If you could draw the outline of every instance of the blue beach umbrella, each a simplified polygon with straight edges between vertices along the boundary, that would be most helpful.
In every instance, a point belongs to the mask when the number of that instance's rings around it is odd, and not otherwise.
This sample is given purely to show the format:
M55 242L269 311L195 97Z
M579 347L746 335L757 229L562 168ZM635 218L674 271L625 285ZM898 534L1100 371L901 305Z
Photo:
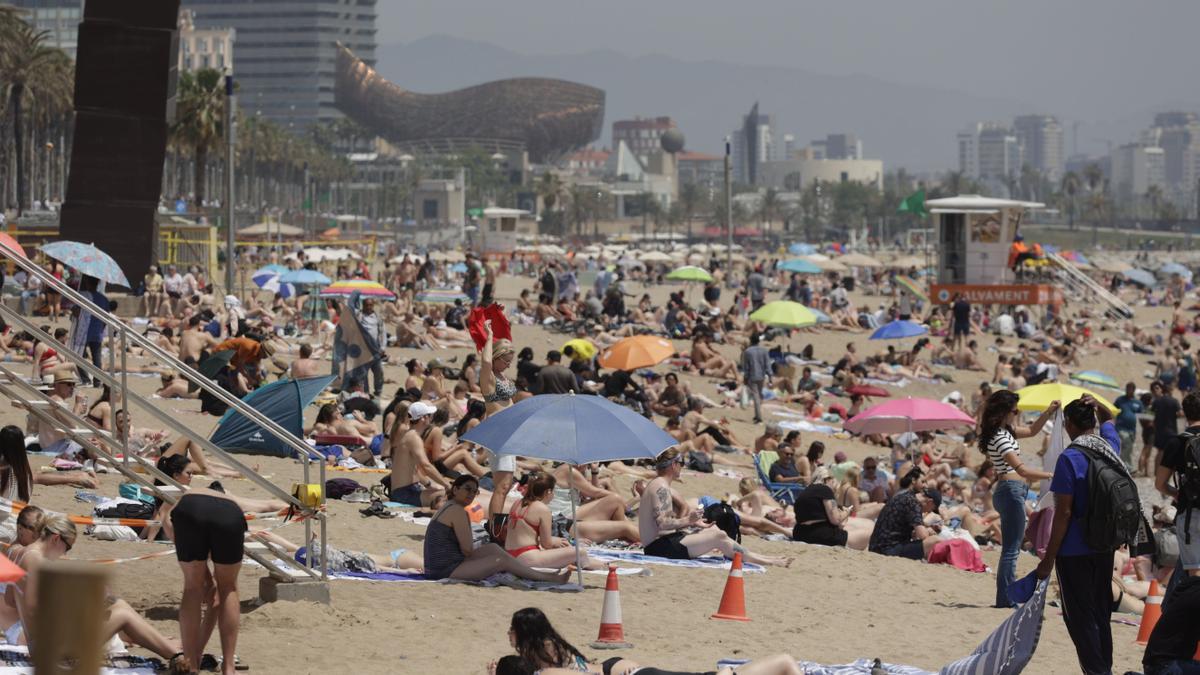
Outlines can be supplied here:
M875 340L899 339L928 334L928 329L923 325L912 321L896 320L879 327L868 339Z
M795 258L784 261L778 265L779 269L794 273L807 274L821 274L820 268L810 261L800 258Z
M1158 269L1159 274L1166 276L1178 275L1186 281L1190 281L1193 275L1192 271L1182 264L1175 262L1167 262Z
M1147 271L1135 268L1121 272L1124 278L1137 284L1147 287L1152 287L1156 285L1156 280L1153 274Z
M279 276L280 283L287 283L305 285L328 285L332 282L329 277L315 270L302 269L289 271Z
M497 454L508 454L562 462L576 466L596 462L644 459L655 459L665 450L679 442L650 420L601 396L586 396L545 394L525 399L487 418L463 436L462 440L475 443ZM572 519L575 520L574 490L572 490ZM579 560L579 539L575 538L577 564ZM579 583L582 587L582 566L579 566Z
M816 246L806 243L796 242L789 245L788 252L793 255L809 255L817 252Z
M303 409L335 379L333 375L328 375L298 380L283 380L272 383L253 391L243 398L244 402L298 437L303 437ZM210 440L217 446L228 451L284 457L291 456L294 450L276 436L231 408L221 419Z

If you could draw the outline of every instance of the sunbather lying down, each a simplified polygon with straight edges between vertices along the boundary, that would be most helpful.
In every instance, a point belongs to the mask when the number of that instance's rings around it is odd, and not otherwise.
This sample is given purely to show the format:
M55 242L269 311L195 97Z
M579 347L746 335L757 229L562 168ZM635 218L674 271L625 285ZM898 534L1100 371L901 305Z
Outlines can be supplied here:
M424 565L423 555L400 549L387 556L371 554L367 552L339 550L330 546L327 550L329 572L344 572L422 574ZM280 547L290 554L295 555L302 547L267 529L248 533L247 537ZM315 550L319 554L320 544L314 541L309 550Z
M644 666L634 660L618 657L609 658L600 664L586 663L587 670L582 671L578 668L547 668L537 669L521 656L511 655L503 657L489 666L489 675L573 675L580 672L601 673L607 675L801 675L802 673L795 658L787 654L778 654L738 666L736 670L730 667L724 667L717 671L670 671L650 666Z

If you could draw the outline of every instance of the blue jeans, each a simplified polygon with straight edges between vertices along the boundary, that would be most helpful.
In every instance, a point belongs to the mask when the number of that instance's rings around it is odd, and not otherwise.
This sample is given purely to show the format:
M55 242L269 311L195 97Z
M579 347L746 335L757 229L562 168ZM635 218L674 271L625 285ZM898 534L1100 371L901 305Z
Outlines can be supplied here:
M1019 555L1026 528L1025 499L1028 489L1026 484L1019 480L998 480L993 490L993 506L1000 516L1001 525L1002 545L997 577L996 607L1011 607L1015 606L1007 597L1007 589L1015 580L1016 561Z

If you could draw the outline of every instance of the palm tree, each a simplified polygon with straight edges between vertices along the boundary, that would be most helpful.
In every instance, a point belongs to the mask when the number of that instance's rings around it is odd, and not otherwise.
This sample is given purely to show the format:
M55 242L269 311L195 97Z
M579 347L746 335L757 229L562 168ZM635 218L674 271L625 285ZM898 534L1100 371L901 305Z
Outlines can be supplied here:
M28 179L25 164L25 149L26 137L25 120L26 104L30 99L43 105L58 107L71 100L73 85L73 66L64 51L47 45L49 32L37 30L17 17L11 10L7 8L0 16L0 83L6 91L7 109L11 109L12 121L12 139L15 152L18 214L27 205Z
M687 227L687 242L690 246L693 241L693 236L692 223L694 214L703 197L703 193L698 185L692 181L683 185L680 190L679 197L679 201L682 211L682 215Z
M1083 171L1083 178L1087 185L1089 193L1095 193L1097 188L1103 183L1104 175L1103 171L1099 165L1095 163L1091 163L1086 166Z
M1077 209L1076 196L1080 190L1081 186L1081 179L1079 175L1073 171L1068 171L1064 175L1061 181L1061 191L1067 198L1067 207L1069 222L1069 230L1075 230L1075 218Z
M206 192L206 173L209 152L223 136L224 91L221 72L214 69L203 69L193 72L186 71L180 74L178 84L176 120L171 133L184 146L191 150L194 167L194 204L202 207Z

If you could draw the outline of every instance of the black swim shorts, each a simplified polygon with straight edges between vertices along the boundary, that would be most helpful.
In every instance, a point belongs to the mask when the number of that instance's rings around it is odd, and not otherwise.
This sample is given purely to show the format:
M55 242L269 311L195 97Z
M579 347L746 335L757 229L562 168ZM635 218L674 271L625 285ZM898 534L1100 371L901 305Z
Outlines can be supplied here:
M247 527L244 513L236 503L228 499L208 495L190 494L182 497L171 512L177 558L179 562L206 561L210 559L217 564L236 564L242 561L244 550L244 537Z
M792 537L794 541L836 547L844 547L848 539L848 535L846 531L826 521L807 525L797 524L794 528Z
M685 535L681 532L675 532L656 539L643 549L646 555L671 559L684 560L690 559L690 555L686 546L681 543Z

